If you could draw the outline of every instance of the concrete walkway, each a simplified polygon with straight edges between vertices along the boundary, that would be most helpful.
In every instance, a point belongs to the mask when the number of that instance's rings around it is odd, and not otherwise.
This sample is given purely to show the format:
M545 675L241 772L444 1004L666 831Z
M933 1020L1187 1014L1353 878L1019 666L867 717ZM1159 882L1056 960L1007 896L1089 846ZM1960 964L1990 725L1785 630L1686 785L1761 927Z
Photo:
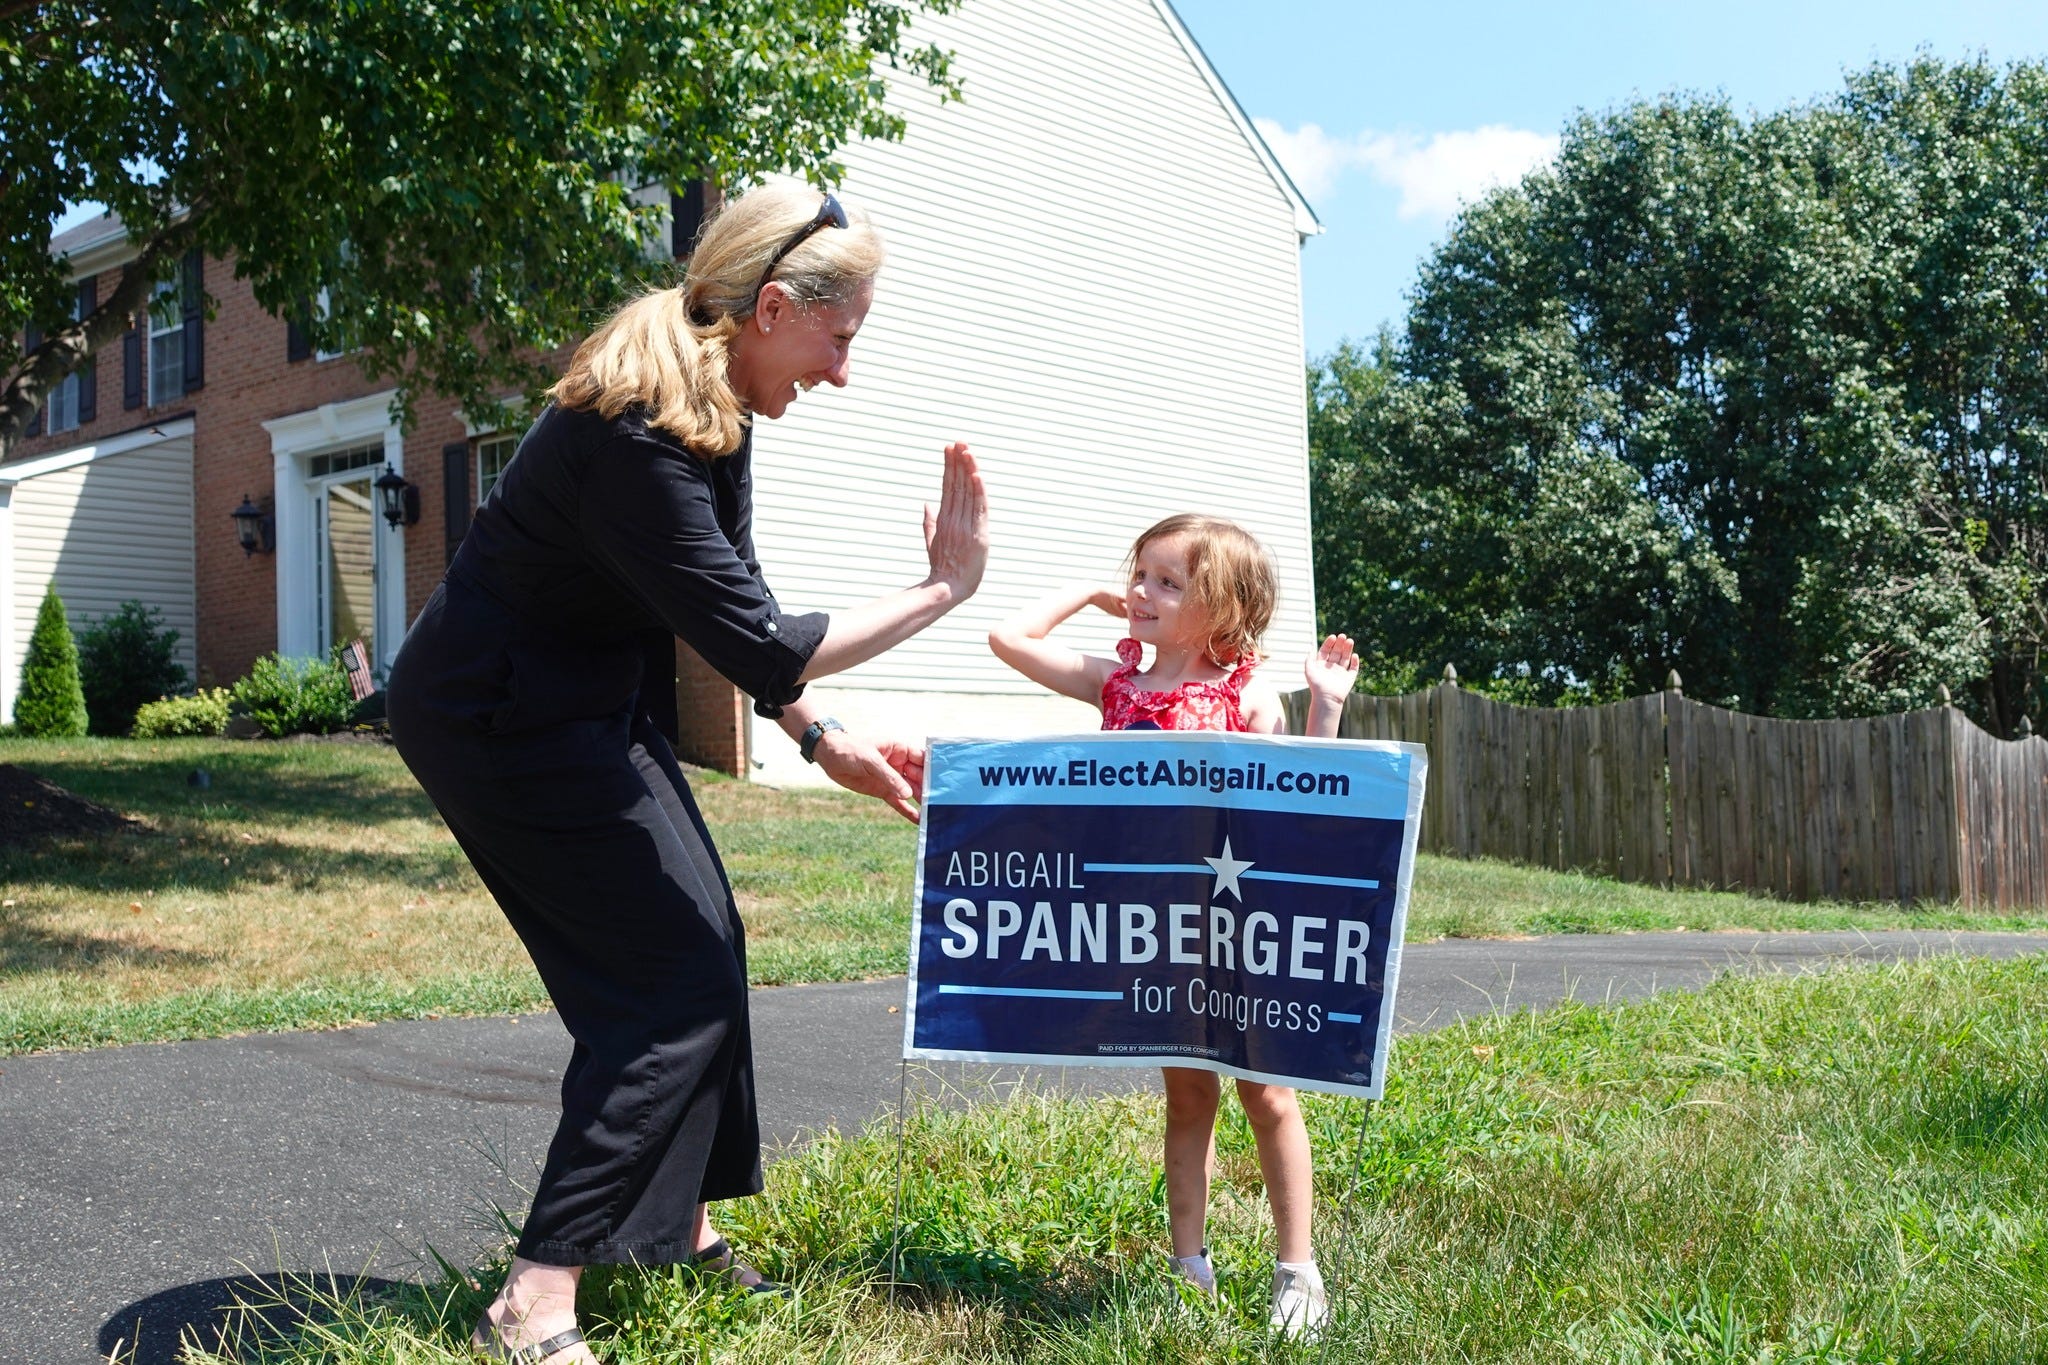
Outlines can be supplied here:
M553 1015L391 1023L336 1032L253 1035L221 1040L0 1058L0 1278L10 1301L0 1361L79 1365L117 1352L140 1365L169 1365L186 1329L212 1343L223 1303L287 1272L402 1278L425 1275L418 1257L428 1245L458 1264L502 1240L490 1209L520 1213L551 1131L568 1043ZM1404 1032L1440 1026L1470 1014L1695 986L1726 970L1795 971L1846 958L1875 959L1953 952L2001 956L2048 949L2048 937L1961 933L1681 934L1433 942L1407 948L1395 1000ZM753 1003L762 1122L773 1143L792 1142L827 1124L853 1130L893 1110L898 1084L904 982L895 980L757 990ZM1154 1072L1068 1069L1069 1087L1151 1084Z

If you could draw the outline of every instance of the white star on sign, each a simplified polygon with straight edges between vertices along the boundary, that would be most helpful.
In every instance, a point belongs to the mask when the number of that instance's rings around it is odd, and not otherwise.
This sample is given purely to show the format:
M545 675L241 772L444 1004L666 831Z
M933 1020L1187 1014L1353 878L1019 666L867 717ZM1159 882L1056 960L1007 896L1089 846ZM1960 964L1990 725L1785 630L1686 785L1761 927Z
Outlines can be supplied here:
M1251 860L1238 860L1233 857L1230 841L1227 836L1220 857L1204 857L1203 860L1211 866L1216 876L1216 885L1212 893L1212 898L1221 894L1226 888L1242 902L1242 894L1238 879L1245 871L1255 865Z

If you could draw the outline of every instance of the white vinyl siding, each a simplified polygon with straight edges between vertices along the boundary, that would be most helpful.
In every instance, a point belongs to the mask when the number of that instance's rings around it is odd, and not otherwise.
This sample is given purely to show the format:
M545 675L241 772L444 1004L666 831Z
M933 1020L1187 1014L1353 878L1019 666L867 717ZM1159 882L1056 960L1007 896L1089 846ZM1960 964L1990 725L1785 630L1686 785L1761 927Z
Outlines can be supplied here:
M10 656L2 660L9 716L21 664L47 584L54 582L75 632L133 599L160 610L163 624L179 633L175 655L190 675L197 673L192 440L187 436L22 479L10 492L0 552L11 559Z
M925 573L918 506L937 499L942 445L966 439L979 456L992 503L993 560L980 596L914 640L826 685L874 691L1012 695L1001 708L1036 689L989 654L985 633L1000 618L1061 582L1111 580L1136 532L1171 511L1212 511L1242 521L1275 554L1283 600L1267 646L1291 675L1313 640L1298 240L1294 206L1152 0L981 0L952 16L920 18L915 36L954 50L966 100L951 105L903 80L892 95L909 124L905 142L848 147L845 191L872 213L890 248L873 309L853 349L851 386L814 391L757 434L757 543L769 582L788 610L843 607L915 582ZM1107 654L1121 627L1097 613L1060 637Z

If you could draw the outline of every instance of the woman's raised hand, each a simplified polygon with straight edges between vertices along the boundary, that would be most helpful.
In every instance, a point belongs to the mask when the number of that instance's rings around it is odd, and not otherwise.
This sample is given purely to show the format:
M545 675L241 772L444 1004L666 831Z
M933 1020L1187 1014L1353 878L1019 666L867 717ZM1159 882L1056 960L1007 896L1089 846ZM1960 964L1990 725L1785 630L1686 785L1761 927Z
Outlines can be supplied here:
M989 549L987 498L974 459L964 442L946 446L942 497L936 510L927 503L922 520L930 568L928 576L912 587L832 614L826 634L805 665L801 680L807 682L860 664L922 631L974 593L982 581ZM863 528L849 528L856 536Z
M989 547L987 498L975 459L965 443L956 442L946 446L941 501L936 511L927 503L924 512L924 532L931 572L931 581L944 583L953 589L956 601L971 596L980 584L986 565Z

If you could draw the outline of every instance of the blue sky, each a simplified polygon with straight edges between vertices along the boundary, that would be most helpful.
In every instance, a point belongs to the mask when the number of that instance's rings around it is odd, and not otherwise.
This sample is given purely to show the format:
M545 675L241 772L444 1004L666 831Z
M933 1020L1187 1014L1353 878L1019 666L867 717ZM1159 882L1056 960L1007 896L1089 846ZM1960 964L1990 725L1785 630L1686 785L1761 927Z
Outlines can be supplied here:
M1322 355L1346 337L1368 339L1383 322L1398 322L1418 264L1441 237L1459 201L1547 157L1573 116L1672 91L1719 92L1741 109L1766 111L1815 100L1839 90L1843 73L1880 61L1900 63L1922 50L1947 58L2048 59L2048 4L2041 0L1856 0L1726 0L1717 6L1637 0L1633 3L1450 3L1397 5L1333 0L1172 0L1179 15L1305 191L1327 230L1302 251L1308 353Z

